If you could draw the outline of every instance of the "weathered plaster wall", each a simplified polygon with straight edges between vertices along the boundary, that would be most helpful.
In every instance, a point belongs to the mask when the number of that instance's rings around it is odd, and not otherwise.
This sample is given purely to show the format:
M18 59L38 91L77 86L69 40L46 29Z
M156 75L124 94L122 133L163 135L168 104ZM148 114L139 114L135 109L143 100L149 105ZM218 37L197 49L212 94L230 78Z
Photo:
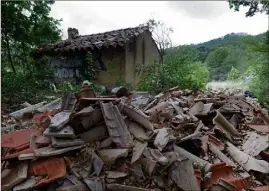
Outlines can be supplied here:
M125 51L126 57L126 65L125 67L126 75L125 79L127 83L130 83L134 85L137 85L140 79L141 75L141 68L154 62L154 60L159 61L160 57L158 49L149 32L145 32L134 40L126 44L126 53Z
M109 49L106 49L100 50L101 54L101 59L105 65L107 69L107 71L103 71L98 74L97 78L97 82L103 85L113 86L114 85L118 82L122 80L122 77L124 80L125 74L125 50L122 48L113 48Z

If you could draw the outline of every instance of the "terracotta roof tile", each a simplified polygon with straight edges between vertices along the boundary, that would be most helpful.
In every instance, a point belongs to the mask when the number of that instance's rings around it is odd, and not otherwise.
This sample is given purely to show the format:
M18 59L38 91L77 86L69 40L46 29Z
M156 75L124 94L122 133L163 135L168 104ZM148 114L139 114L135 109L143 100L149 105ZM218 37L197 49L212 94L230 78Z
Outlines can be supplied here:
M138 26L140 27L129 28L117 30L109 31L109 32L87 35L82 35L78 36L74 39L71 40L67 39L55 44L49 45L42 47L38 48L35 52L35 54L40 55L49 55L62 54L70 52L82 51L86 51L111 47L124 46L126 42L127 42L143 33L144 31L148 30L148 27L144 26Z

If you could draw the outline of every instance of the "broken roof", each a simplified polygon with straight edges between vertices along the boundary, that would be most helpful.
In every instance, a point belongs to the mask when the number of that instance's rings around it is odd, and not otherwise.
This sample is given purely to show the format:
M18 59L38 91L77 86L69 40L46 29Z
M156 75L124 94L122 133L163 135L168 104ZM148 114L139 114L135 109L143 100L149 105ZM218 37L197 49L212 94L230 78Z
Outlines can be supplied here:
M126 43L127 42L145 32L150 30L147 26L137 26L139 27L120 29L102 33L87 35L80 35L76 37L73 39L67 39L55 44L49 45L42 47L38 48L35 52L36 55L47 55L51 56L55 55L59 55L67 53L87 51L91 51L96 49L109 48L123 47Z

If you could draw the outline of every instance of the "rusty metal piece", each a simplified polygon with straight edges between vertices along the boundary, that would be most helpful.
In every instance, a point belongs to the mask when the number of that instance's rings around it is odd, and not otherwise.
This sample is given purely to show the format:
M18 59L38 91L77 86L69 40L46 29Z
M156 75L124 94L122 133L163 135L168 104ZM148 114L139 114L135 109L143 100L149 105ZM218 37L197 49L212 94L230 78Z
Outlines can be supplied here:
M269 167L268 169L269 163L263 160L258 160L241 151L233 145L231 143L227 142L227 150L232 158L237 162L247 171L253 170L256 171L263 173L269 173Z
M20 183L24 181L27 177L28 167L28 163L26 162L22 163L20 163L16 168L10 169L4 169L1 174L1 190L6 191L10 190L11 188Z
M171 179L175 182L180 189L185 190L195 190L199 191L200 190L200 186L199 188L198 183L194 174L194 170L192 164L190 160L185 158L181 158L183 159L178 159L178 160L174 162L173 166L171 167L170 174Z
M245 153L250 155L254 157L260 154L260 152L268 148L269 146L269 135L262 136L257 134L253 132L249 132L248 135L248 137L246 141L243 145L242 148Z
M106 103L101 103L102 110L104 117L106 125L108 129L109 134L113 142L115 142L118 146L123 147L129 147L133 145L133 141L129 132L122 116L117 106L115 106L110 102Z
M51 117L53 117L57 112L58 114L58 110L57 109L53 109L55 110L46 111L42 113L37 113L33 116L32 121L34 123L38 125L39 127L46 128L48 127L51 121Z

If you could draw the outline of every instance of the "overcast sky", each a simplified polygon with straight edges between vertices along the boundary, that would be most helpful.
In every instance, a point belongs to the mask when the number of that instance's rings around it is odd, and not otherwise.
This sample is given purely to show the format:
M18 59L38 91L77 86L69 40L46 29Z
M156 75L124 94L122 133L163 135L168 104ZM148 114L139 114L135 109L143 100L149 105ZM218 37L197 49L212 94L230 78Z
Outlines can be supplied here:
M231 10L227 1L170 1L98 1L56 1L52 8L51 14L54 18L63 19L61 26L63 33L63 39L67 39L67 27L77 28L81 35L103 32L123 28L134 27L146 22L149 18L153 18L164 21L168 27L172 27L174 31L171 36L173 45L179 45L203 42L223 36L229 33L243 32L254 35L264 32L268 29L268 16L259 13L252 17L248 18L245 17L246 7L238 12Z

